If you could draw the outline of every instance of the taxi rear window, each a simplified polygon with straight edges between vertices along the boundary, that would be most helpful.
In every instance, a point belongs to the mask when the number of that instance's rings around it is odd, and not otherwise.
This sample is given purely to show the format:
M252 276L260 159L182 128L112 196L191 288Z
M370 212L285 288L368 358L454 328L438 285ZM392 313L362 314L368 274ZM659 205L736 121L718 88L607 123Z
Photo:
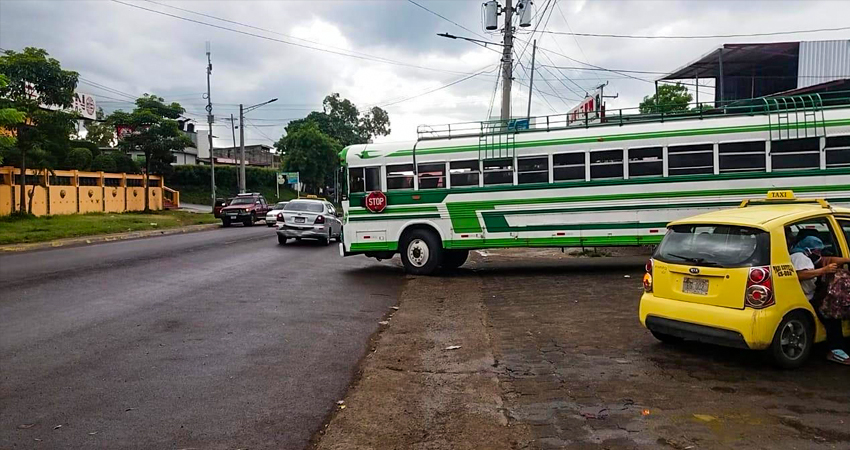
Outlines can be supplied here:
M769 233L762 230L746 227L726 225L678 225L669 228L662 242L657 249L653 257L658 260L669 263L711 267L725 267L729 268L740 267L765 266L770 264L770 246Z

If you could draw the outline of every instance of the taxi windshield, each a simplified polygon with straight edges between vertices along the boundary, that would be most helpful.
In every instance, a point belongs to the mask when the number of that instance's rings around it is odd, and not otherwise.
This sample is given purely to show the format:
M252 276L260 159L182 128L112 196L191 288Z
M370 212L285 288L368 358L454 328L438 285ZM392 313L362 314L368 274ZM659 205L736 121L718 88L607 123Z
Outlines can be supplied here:
M677 225L670 228L655 253L654 258L669 263L713 267L745 267L770 265L769 233L765 231L746 227L726 225Z

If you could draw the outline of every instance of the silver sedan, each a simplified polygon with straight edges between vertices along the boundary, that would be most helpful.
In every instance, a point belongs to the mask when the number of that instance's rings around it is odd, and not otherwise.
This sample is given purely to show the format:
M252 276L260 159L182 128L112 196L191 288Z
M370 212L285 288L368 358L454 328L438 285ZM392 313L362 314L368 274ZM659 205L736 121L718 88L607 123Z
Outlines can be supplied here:
M278 225L277 233L279 243L284 246L289 238L299 240L303 238L319 240L324 245L328 245L333 238L340 242L342 234L342 223L337 216L337 212L332 204L326 201L317 199L300 199L290 201L283 209Z

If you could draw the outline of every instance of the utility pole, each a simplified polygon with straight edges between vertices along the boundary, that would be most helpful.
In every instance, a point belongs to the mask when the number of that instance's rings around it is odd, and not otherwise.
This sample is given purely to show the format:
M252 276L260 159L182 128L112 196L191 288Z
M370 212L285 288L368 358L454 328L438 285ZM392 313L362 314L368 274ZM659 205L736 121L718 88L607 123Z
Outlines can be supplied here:
M246 193L245 162L244 130L244 121L243 104L239 104L239 124L240 134L240 179L240 193Z
M531 70L529 86L528 109L527 114L527 118L530 122L531 112L532 95L533 87L533 83L535 66L536 46L536 38L533 42L533 48L531 66Z
M512 0L506 0L506 5L503 10L505 17L502 65L502 79L503 87L502 92L501 115L501 120L505 122L505 127L511 115L511 93L512 71L512 55L513 39L512 16L513 11Z
M233 115L231 112L230 117L232 136L233 146L234 150L236 148L236 144L235 129L236 129L235 120ZM241 188L241 185L239 173L237 170L237 188Z
M216 194L215 171L215 159L213 145L213 127L214 117L212 113L211 95L210 80L212 68L211 59L210 42L207 40L206 47L206 54L208 58L207 75L207 95L206 95L208 102L205 108L207 112L207 118L209 127L208 136L209 149L210 153L211 173L211 204L214 211L216 204Z

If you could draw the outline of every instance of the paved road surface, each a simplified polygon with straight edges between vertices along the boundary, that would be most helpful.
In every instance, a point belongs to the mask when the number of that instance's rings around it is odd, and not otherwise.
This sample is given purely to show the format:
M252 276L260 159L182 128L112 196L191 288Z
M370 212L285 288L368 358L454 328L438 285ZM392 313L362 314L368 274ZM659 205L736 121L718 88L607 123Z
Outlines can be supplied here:
M132 241L0 256L0 448L106 448L301 449L345 392L354 368L379 320L396 301L403 277L397 267L361 257L341 258L335 245L325 247L309 242L278 246L273 230L260 226L246 229L242 227Z

